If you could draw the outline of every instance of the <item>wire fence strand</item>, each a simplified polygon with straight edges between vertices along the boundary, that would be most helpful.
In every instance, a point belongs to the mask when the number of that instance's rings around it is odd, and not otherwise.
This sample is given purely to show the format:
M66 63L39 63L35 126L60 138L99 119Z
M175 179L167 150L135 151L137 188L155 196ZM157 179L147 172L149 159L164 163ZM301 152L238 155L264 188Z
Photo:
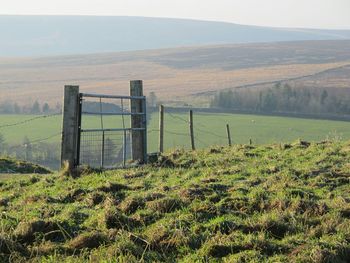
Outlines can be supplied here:
M197 121L196 121L194 126L196 131L200 131L200 132L215 136L216 137L223 138L221 139L226 139L227 137L220 135L216 133L201 129L195 126L201 126L199 127L207 128L206 126L201 123ZM171 117L174 119L176 119L181 120L181 121L186 123L189 124L189 121L181 117L174 115L171 113L166 113Z
M0 125L0 129L21 125L35 121L39 119L49 118L55 116L61 115L63 113L52 113L54 114L42 115L38 116L24 120L14 123L2 125Z
M181 117L174 115L171 113L167 112L168 115L174 119L177 119L182 121L188 124L189 124L189 121Z
M59 133L56 133L50 136L44 138L38 139L24 143L18 145L12 146L7 149L11 150L17 148L26 146L27 145L32 145L42 142L49 140L62 134L62 132L57 132Z

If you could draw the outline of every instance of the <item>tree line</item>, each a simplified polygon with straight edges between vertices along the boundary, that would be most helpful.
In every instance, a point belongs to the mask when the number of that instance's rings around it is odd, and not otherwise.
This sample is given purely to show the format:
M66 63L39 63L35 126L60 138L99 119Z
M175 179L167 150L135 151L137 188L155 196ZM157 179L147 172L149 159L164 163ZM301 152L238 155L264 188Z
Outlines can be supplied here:
M46 114L56 112L61 112L61 108L62 108L61 104L57 103L54 107L49 105L47 102L41 103L43 104L40 103L36 100L33 104L29 105L19 105L18 103L10 101L4 101L0 102L0 114Z
M57 113L62 112L62 105L58 102L54 107L46 102L41 103L37 100L32 104L20 105L16 102L8 101L4 101L0 102L0 114L42 114ZM86 101L83 105L83 111L98 112L100 111L100 102L92 102ZM157 96L154 92L150 92L147 98L147 107L156 107L159 103ZM103 107L104 111L113 112L120 112L121 109L119 105L111 103L102 102Z
M210 106L217 108L223 108L239 110L245 110L270 113L278 112L312 114L350 114L350 88L335 89L331 88L327 89L311 88L301 88L293 87L288 84L277 83L273 87L257 89L238 89L218 92L211 101Z

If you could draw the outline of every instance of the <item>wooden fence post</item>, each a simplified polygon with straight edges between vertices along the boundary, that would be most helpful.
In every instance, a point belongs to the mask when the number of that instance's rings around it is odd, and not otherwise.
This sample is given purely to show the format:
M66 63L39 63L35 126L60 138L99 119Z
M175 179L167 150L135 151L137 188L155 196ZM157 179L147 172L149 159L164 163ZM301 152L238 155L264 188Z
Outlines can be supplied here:
M141 163L147 163L147 151L146 134L145 130L131 130L132 146L132 159ZM143 85L142 80L134 80L130 82L130 96L143 96ZM145 116L141 115L131 115L131 128L133 129L142 128L146 129L146 125ZM146 114L145 110L146 106L144 100L138 99L131 99L131 113L140 113L144 112Z
M80 105L79 96L79 86L66 85L64 88L63 111L62 135L61 148L61 167L63 167L66 161L68 164L68 168L71 170L75 168L78 164L77 162L78 154L78 137L79 103Z
M232 146L231 137L230 133L230 129L229 124L226 124L227 133L228 139L228 145L231 146Z
M164 107L165 106L161 105L159 107L159 151L161 154L164 150Z
M192 150L195 150L194 134L193 123L193 112L194 111L190 110L189 115L189 126L190 130L191 144Z

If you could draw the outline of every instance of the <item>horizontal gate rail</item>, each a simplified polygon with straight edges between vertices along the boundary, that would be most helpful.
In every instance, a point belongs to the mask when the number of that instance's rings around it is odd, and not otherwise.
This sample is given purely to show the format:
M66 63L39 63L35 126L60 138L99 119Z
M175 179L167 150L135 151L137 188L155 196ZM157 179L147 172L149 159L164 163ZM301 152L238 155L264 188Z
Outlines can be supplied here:
M147 98L144 96L121 96L111 95L97 94L81 93L82 98L83 97L98 98L104 98L121 99L137 99L144 100Z
M81 132L111 132L116 131L114 132L121 131L143 131L147 128L115 128L113 129L81 129Z
M88 115L97 115L101 116L99 115L114 116L130 116L141 115L145 115L145 113L130 113L126 112L122 113L103 112L102 113L98 112L87 112L83 111L82 113Z

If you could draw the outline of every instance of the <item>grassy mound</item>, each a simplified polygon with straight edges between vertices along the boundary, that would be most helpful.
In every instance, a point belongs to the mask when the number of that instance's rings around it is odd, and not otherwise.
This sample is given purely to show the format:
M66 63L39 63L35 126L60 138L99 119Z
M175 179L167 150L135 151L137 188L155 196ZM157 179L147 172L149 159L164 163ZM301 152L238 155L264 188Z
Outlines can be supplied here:
M1 218L0 247L0 261L65 262L258 262L347 262L350 256L350 143L334 143L328 142L313 144L299 142L288 145L218 147L194 152L176 151L160 157L156 163L141 168L85 174L77 178L55 174L35 180L9 180L0 185L0 214Z
M51 171L41 166L28 162L13 159L9 158L0 157L0 173L13 173L28 174L33 173L42 174L46 174L51 173Z

